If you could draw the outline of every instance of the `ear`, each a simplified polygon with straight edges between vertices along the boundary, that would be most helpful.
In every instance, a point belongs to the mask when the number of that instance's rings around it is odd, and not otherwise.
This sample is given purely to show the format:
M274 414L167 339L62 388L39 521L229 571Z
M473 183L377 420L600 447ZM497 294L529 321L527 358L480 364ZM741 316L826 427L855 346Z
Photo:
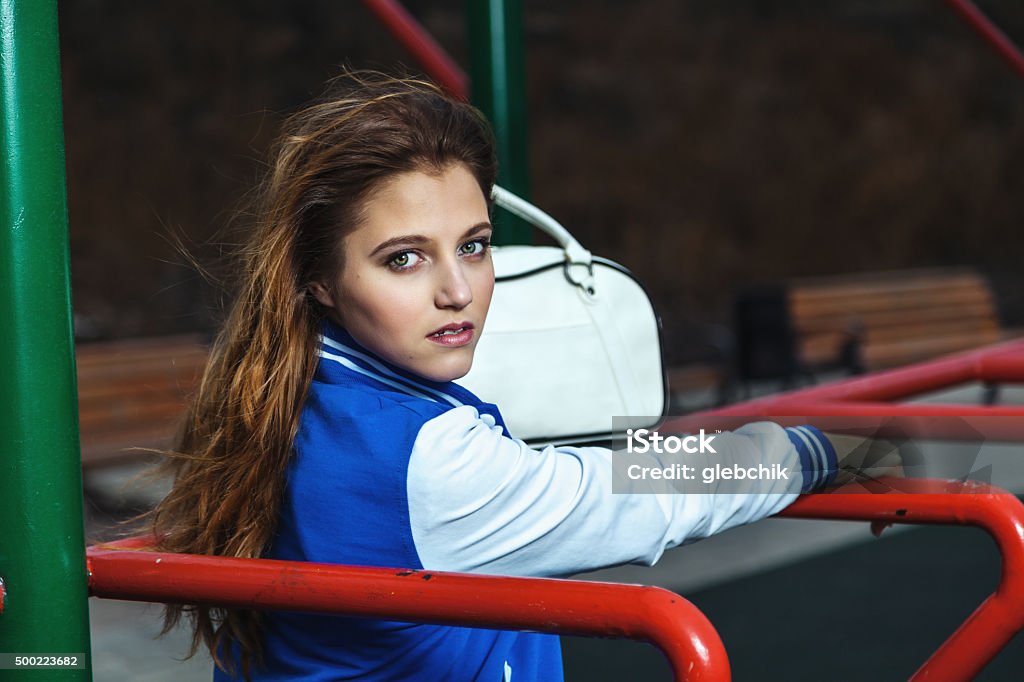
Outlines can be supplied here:
M312 293L318 302L328 308L337 309L332 295L328 288L320 282L313 282L309 285L309 289Z

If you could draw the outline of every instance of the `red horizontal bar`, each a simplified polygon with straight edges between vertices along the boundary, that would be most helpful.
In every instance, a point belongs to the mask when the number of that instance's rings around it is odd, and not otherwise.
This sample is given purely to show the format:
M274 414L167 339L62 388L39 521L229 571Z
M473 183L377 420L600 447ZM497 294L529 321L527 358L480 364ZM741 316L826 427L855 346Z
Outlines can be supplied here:
M928 440L959 440L977 442L1024 442L1024 407L938 404L920 404L861 402L814 402L780 400L766 404L748 405L740 414L698 413L667 419L658 430L675 433L695 433L699 430L733 430L752 420L767 419L783 426L796 426L811 423L822 430L838 433L851 433L882 438L914 438Z
M870 520L876 528L893 523L969 524L984 528L996 541L1002 554L1002 575L998 588L917 671L912 680L960 680L973 678L1024 626L1024 505L1014 496L997 488L969 482L914 480L893 481L891 487L900 491L883 494L823 494L804 496L779 515L788 517ZM704 423L716 417L787 416L868 416L939 417L930 424L932 433L939 423L953 424L949 417L960 417L989 439L1019 440L1013 417L1019 417L1018 407L903 405L884 403L975 381L991 383L1024 382L1024 341L1017 340L902 368L781 394L685 416L687 423ZM863 487L853 485L832 492L863 492Z
M950 417L1001 418L1024 418L1024 406L986 406L957 404L862 402L799 402L795 401L778 401L772 412L782 415L825 415L879 417Z
M253 608L281 608L459 625L641 639L659 646L669 659L677 679L729 680L729 665L722 642L708 620L690 602L664 590L617 585L521 578L508 578L128 551L107 546L87 549L92 595L111 598L212 604ZM1004 558L1000 586L915 674L914 680L966 679L980 671L1024 624L1024 505L1009 493L981 484L903 479L892 483L900 492L871 495L816 495L803 497L780 515L807 518L860 519L881 523L945 523L978 525L995 538ZM844 408L859 415L914 410L919 416L958 417L1020 416L1013 408L982 408L975 406L900 406L874 402L844 405L832 401L880 401L973 381L1024 381L1024 342L1015 342L887 372L737 405L688 417L695 420L718 416L751 416L759 410L799 411L803 417L813 410L833 413ZM137 547L146 543L135 538L119 544Z
M1024 345L1007 349L998 346L989 353L982 352L978 359L978 363L975 369L976 380L994 383L1016 383L1024 382Z
M149 601L215 604L227 606L305 610L423 622L638 639L651 642L664 651L678 679L729 680L728 663L720 638L700 611L683 598L661 589L574 581L511 578L261 560L178 555L124 550L149 544L148 538L134 538L87 550L91 592L94 596ZM956 680L973 678L1024 625L1024 505L1008 492L983 484L928 480L891 480L897 492L871 495L819 494L802 497L779 515L784 517L859 520L882 524L900 523L976 525L988 531L1002 553L1002 574L998 588L917 671L912 680ZM833 492L851 492L858 486L847 486Z
M426 29L396 0L363 0L363 4L377 17L391 34L416 60L430 77L451 93L465 100L469 98L468 77L458 65L432 37Z
M108 549L112 545L90 547L87 551L90 592L93 596L128 600L217 605L233 607L309 611L427 623L642 640L658 646L668 658L677 680L729 681L730 667L723 643L708 619L686 599L660 588L578 581L488 576L254 559L243 559ZM133 540L123 544L138 546L145 541Z
M910 366L770 396L695 414L704 415L748 415L774 404L799 402L804 404L819 401L894 401L971 382L1005 383L1024 382L1024 341L1017 340L985 348L948 356Z
M778 515L786 517L825 519L870 520L877 524L905 523L974 525L985 529L995 540L1002 555L1002 573L999 586L917 671L911 679L915 681L956 680L973 679L1024 626L1024 505L1013 495L1001 489L981 484L930 480L907 480L894 483L902 492L870 495L823 494L804 496Z

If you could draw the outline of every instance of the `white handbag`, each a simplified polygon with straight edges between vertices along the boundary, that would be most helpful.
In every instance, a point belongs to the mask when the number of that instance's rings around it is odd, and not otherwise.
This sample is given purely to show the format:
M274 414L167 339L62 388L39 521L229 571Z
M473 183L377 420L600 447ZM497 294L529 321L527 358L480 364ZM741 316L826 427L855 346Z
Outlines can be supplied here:
M638 417L629 426L648 427L656 425L667 409L667 384L663 361L660 321L643 287L625 267L606 259L593 256L558 222L528 202L496 186L493 195L495 203L551 235L560 246L494 246L495 290L471 371L458 382L486 401L497 404L513 436L534 443L582 442L608 439L613 432L612 417Z

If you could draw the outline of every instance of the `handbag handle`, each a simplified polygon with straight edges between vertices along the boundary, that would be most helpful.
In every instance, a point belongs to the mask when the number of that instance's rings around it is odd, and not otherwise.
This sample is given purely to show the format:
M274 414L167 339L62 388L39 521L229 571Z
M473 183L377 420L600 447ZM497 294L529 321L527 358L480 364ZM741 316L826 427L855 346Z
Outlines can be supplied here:
M493 185L492 198L495 204L536 227L553 238L564 251L566 260L565 277L573 284L580 287L591 296L595 295L593 272L593 258L591 252L585 248L557 221L547 213L525 200L498 185Z

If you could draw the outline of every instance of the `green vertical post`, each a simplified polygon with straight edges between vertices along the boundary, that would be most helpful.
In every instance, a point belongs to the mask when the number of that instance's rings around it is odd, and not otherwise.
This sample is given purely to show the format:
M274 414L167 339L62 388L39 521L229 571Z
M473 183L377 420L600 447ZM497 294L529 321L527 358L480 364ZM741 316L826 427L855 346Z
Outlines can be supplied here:
M6 591L0 622L0 653L90 654L75 367L71 309L57 10L56 0L0 0L0 221L0 319L3 325L0 346L3 370L0 374L0 572ZM91 680L89 662L80 670L34 670L31 680Z
M522 0L467 0L467 24L469 33L471 100L491 121L495 131L499 164L499 184L525 198L529 198L529 175L528 132L524 65ZM523 221L503 212L496 226L497 242L505 244L526 244L531 242L531 228Z

